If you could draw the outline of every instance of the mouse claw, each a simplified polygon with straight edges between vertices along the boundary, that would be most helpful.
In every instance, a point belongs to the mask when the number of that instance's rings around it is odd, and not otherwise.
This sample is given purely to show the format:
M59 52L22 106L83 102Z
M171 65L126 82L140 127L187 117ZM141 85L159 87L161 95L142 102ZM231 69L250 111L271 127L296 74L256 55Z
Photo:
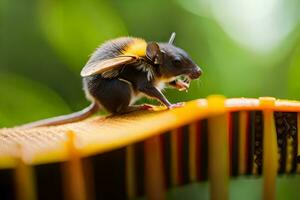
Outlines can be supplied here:
M187 92L188 91L187 88L178 88L179 91L183 91Z
M154 107L152 105L148 104L143 104L140 106L140 110L144 110L153 111L154 109Z
M173 104L169 106L168 105L168 109L179 108L184 106L186 104L183 102L178 102L180 103Z

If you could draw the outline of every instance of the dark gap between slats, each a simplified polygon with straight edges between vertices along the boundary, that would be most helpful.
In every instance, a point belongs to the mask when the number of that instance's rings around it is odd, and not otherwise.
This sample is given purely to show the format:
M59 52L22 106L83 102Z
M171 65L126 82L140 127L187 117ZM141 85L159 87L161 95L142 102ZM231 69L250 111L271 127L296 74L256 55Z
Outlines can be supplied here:
M254 139L254 161L253 159L254 165L258 166L257 167L257 174L260 175L262 174L263 153L263 127L264 129L263 122L263 115L261 111L256 111L255 114L254 124L255 128Z
M232 155L229 157L233 158L231 160L231 172L232 176L236 176L238 175L239 161L239 133L240 124L239 117L239 112L233 112L232 114L231 112L232 118L232 122L231 120L232 126L232 143L231 141L232 147Z
M278 171L281 175L281 173L285 173L286 153L286 137L287 133L285 123L285 117L283 112L274 112L274 116L276 128L277 138L278 151L279 155L279 166Z
M254 146L255 127L255 122L254 124L255 117L255 113L256 112L252 111L250 113L249 111L248 123L249 129L247 135L247 148L248 146L247 154L248 152L247 159L247 170L246 174L249 175L253 174L252 173L253 164Z
M298 121L297 119L298 115L297 113L293 113L294 118L293 123L294 128L292 129L291 136L292 136L294 141L293 146L294 147L293 158L292 171L290 172L295 173L296 173L298 161L297 160L298 154L297 156L298 152L298 127L299 129L298 125L297 121Z
M182 127L180 128L178 128L176 133L172 133L177 135L173 135L177 138L177 155L175 155L177 158L177 170L179 170L175 173L178 173L178 184L181 185L183 181L183 172L182 174L183 166L183 131Z
M168 133L165 133L161 136L162 140L162 144L163 158L163 162L165 181L166 188L170 188L171 186L171 137L170 132L166 132Z
M91 157L94 167L95 193L96 199L110 200L111 199L117 199L119 200L127 198L126 192L125 181L125 171L126 167L125 162L126 151L125 148L122 148Z
M182 184L188 184L189 182L189 147L189 125L182 127L182 149L181 147L182 153L181 152L182 157Z
M288 161L288 164L291 166L290 173L294 173L296 171L297 161L297 113L293 112L275 112L274 114L276 129L277 136L278 152L280 157L279 162L279 173L284 173L287 171L287 155L291 155L292 159ZM288 143L287 145L288 140L292 141L291 143L291 147L292 147L288 153Z
M1 169L0 172L0 199L7 200L11 200L16 199L15 176L15 171L12 169Z
M63 187L62 182L63 184L62 169L62 164L64 163L50 163L52 164L48 164L38 165L34 166L34 171L36 179L36 187L37 195L38 199L47 200L54 200L52 199L58 200L63 199Z
M291 141L291 148L287 153L289 157L290 155L291 159L288 164L291 165L291 168L289 173L293 173L296 171L297 161L297 113L293 112L290 112L286 113L288 131L287 132L287 139Z

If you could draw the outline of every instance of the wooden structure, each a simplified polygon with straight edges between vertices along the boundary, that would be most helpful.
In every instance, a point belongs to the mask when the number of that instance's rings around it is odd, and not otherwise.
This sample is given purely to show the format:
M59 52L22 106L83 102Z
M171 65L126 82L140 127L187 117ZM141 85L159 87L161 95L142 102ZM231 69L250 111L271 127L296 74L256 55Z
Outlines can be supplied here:
M263 175L263 200L275 199L276 183L276 177L278 173L295 173L300 171L297 159L300 154L300 134L298 128L300 124L300 102L280 100L268 97L256 99L239 98L235 99L226 99L220 96L211 96L206 99L201 99L186 103L184 107L171 110L165 110L161 108L151 112L137 112L126 115L113 117L95 117L81 122L53 127L47 127L28 129L12 128L0 129L0 199L76 199L80 200L91 199L134 199L141 196L145 196L151 200L165 199L165 192L170 188L195 182L210 181L210 199L229 199L228 190L228 184L230 176L251 175Z

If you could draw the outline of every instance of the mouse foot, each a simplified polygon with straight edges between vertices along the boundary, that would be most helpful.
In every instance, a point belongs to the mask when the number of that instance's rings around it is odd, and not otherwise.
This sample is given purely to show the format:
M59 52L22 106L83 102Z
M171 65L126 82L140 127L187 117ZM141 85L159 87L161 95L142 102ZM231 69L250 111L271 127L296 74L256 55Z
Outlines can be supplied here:
M169 106L168 105L168 109L179 108L184 106L186 104L183 102L178 102L180 103L172 104Z
M154 106L153 106L149 104L143 104L141 105L133 105L128 107L125 111L121 112L118 113L120 114L124 114L132 112L145 110L152 111L154 110Z
M153 111L154 110L154 106L149 104L143 104L139 106L140 110L148 110Z

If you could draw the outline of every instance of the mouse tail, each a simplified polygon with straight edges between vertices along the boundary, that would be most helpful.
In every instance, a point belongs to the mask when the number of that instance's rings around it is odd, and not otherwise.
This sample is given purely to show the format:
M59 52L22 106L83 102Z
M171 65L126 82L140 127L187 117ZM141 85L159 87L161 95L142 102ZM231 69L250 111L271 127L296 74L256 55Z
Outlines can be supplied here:
M55 117L41 120L18 126L18 128L31 128L45 126L51 126L58 125L75 122L83 120L87 118L95 113L99 110L99 107L97 103L96 102L92 102L91 105L84 109L80 111L73 113L65 115Z

